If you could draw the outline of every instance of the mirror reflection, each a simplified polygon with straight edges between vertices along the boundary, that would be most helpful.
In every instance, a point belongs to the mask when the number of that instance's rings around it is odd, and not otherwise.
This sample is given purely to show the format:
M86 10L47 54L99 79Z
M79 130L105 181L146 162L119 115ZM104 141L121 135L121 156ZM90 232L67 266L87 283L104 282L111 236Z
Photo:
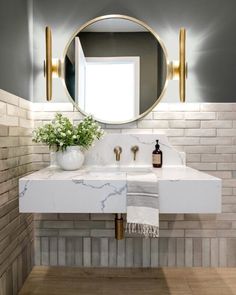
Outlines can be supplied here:
M163 90L166 82L167 64L165 53L162 46L155 36L145 27L140 24L130 20L121 18L109 18L97 21L87 26L76 34L68 46L64 61L64 76L67 89L74 102L83 113L92 114L99 122L121 123L135 120L144 114L155 105Z

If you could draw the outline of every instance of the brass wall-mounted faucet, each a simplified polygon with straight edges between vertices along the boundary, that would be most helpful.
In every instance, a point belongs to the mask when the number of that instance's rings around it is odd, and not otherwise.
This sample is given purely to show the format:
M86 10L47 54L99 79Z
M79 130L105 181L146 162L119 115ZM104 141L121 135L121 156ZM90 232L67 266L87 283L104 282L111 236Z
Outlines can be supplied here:
M133 159L135 162L136 158L136 155L139 150L139 147L136 145L131 147L131 151L133 152Z
M116 156L116 161L120 161L120 156L122 152L122 148L120 146L116 146L114 149L114 152Z

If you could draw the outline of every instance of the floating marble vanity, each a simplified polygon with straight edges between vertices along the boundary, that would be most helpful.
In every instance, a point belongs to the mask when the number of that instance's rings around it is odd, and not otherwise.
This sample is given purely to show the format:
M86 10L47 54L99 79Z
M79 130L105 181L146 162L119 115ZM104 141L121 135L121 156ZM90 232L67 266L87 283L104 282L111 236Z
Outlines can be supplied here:
M55 213L126 213L127 178L132 176L132 181L137 181L137 187L140 180L148 184L153 181L157 182L158 186L160 213L221 213L221 181L220 179L186 166L185 163L185 154L177 151L170 145L165 135L161 134L108 134L93 147L86 155L85 167L77 171L63 171L55 167L49 167L29 175L19 180L19 194L20 212ZM155 144L155 139L159 139L162 151L164 156L162 168L152 168L151 163L151 154ZM113 149L117 145L122 146L122 152L120 161L116 162ZM135 145L139 145L139 150L136 157L136 161L134 161L131 149Z

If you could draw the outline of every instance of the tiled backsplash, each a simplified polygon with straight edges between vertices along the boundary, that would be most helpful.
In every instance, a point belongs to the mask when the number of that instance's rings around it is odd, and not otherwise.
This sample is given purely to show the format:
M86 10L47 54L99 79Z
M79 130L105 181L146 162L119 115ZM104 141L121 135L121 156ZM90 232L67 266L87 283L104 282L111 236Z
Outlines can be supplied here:
M188 103L184 104L176 103L161 103L145 118L136 122L123 125L103 125L107 132L166 133L170 141L179 151L185 151L187 156L187 165L206 172L223 179L223 213L217 215L213 214L197 215L199 214L160 215L160 239L144 239L136 237L127 236L125 240L118 241L114 240L114 227L113 216L108 214L35 214L35 264L40 265L116 266L218 266L236 266L236 104L230 103L221 104L205 103ZM83 117L77 112L73 112L72 104L67 103L32 103L32 112L28 112L28 118L34 119L34 125L38 126L51 119L56 112L61 112L78 122ZM49 163L48 148L40 145L32 145L30 137L23 136L20 140L30 149L30 171L42 168Z

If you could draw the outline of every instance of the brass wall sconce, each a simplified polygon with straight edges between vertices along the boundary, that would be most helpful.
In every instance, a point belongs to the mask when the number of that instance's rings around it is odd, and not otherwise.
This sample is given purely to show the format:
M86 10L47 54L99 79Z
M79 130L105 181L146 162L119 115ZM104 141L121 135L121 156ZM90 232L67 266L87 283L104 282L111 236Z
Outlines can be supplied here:
M179 79L179 94L180 102L185 102L186 94L186 84L187 72L186 53L186 30L185 28L181 28L179 34L179 61L174 61L170 62L170 66L169 70L170 76L169 78L175 80L175 79Z
M51 29L48 27L47 26L45 30L46 46L46 60L44 63L44 75L46 79L46 97L47 101L50 101L52 98L52 78L55 77L60 77L61 73L61 61L58 59L53 59L52 56L52 36Z

